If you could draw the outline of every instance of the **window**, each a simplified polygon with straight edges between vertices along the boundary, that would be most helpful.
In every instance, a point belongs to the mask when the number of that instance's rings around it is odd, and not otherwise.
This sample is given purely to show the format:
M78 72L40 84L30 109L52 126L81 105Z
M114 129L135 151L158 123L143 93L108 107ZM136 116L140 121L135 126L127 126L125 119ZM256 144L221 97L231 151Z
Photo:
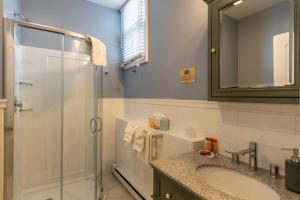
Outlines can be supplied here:
M148 62L148 46L147 35L148 37L147 8L148 0L128 0L126 4L121 8L121 44L122 62L121 67L125 69L147 62Z

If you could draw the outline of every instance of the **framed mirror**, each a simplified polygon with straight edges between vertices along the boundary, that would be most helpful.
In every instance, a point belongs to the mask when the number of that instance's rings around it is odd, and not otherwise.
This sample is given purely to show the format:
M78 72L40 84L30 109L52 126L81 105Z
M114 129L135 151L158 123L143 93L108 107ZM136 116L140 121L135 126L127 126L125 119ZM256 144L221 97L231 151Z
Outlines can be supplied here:
M232 101L262 102L281 103L299 103L299 32L299 0L206 0L209 4L209 16L210 38L209 42L210 80L210 93L211 100Z

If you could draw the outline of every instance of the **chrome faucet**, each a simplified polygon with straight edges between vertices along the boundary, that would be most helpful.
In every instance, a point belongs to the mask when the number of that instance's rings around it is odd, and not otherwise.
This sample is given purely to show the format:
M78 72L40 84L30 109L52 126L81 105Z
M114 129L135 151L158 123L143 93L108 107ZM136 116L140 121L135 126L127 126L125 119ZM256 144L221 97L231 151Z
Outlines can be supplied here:
M250 142L249 144L249 148L247 149L236 152L232 152L226 151L226 152L231 154L232 156L232 163L236 164L240 164L239 155L243 155L249 154L249 168L252 172L253 171L257 170L257 143L253 142Z

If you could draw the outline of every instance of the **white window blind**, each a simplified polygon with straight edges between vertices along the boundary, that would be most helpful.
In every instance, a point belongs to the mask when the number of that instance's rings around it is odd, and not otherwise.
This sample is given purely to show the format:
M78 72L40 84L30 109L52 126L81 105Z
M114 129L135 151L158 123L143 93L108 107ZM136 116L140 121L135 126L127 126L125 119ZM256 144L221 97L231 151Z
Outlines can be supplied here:
M122 59L122 63L121 67L126 68L136 65L140 64L147 61L147 33L146 35L147 27L146 21L147 16L146 9L146 0L128 0L121 10L121 41Z

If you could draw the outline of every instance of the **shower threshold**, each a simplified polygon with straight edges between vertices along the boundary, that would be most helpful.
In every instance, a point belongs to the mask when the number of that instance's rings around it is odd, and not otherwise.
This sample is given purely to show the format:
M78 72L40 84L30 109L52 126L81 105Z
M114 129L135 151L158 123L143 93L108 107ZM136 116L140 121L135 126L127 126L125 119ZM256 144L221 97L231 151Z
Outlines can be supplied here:
M65 182L63 186L63 200L81 200L94 199L94 185L95 183L94 176L90 175L82 177L72 179L65 181ZM28 190L22 192L20 196L15 199L20 200L60 200L60 194L61 190L59 184L50 184L52 185L48 185L41 187L35 188Z

